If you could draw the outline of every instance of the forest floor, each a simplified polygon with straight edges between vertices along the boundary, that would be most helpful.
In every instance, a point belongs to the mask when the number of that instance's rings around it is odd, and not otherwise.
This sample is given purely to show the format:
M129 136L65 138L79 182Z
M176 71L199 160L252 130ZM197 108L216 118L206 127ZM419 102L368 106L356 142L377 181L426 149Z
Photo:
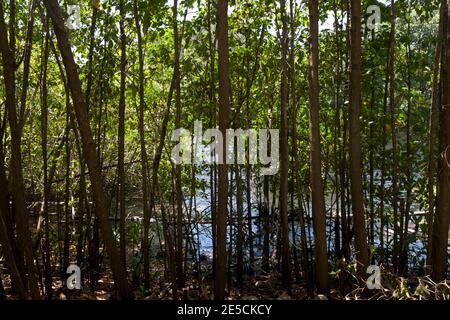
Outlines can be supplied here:
M358 288L349 293L344 295L335 289L331 289L329 296L317 295L309 296L307 292L306 286L299 284L293 284L290 295L284 288L282 288L280 280L264 279L260 279L244 283L242 288L233 288L225 300L450 300L450 288L449 283L432 284L427 286L422 284L413 290L407 285L402 284L397 288L393 290L384 288L383 290L370 291L363 287ZM114 285L110 277L104 276L99 281L96 289L92 291L88 287L81 290L69 290L64 286L60 280L55 280L53 286L55 290L52 300L89 300L93 301L110 300L117 300L117 295L114 289ZM199 287L197 283L192 283L183 290L179 290L179 299L190 301L209 300L213 300L213 293L210 285ZM137 289L133 290L134 300L173 300L172 294L169 288L160 290L160 284L153 284L148 295ZM18 297L14 295L4 295L0 294L0 300L18 300ZM4 277L5 286L6 292L11 292L8 277ZM166 284L167 288L171 284Z
M263 276L244 282L241 288L232 288L227 297L228 300L303 300L308 299L308 295L306 287L300 284L293 284L292 289L290 294L283 288L280 280L270 276ZM116 294L111 272L107 272L99 279L95 290L92 290L87 286L80 290L69 290L60 279L54 279L53 284L54 295L53 300L116 300ZM205 282L202 286L196 280L187 282L184 289L178 291L178 296L184 300L212 300L213 296L212 285ZM172 300L171 283L151 283L151 288L146 292L138 288L134 288L133 295L136 300ZM11 292L10 279L5 274L4 279L4 285L7 292ZM6 300L15 300L18 298L13 295L7 295Z
M290 292L283 287L280 274L276 272L268 274L262 274L246 278L240 287L233 281L227 296L226 300L372 300L450 300L450 282L446 281L439 283L435 283L428 277L417 277L405 278L396 276L384 270L382 280L383 290L369 290L364 280L352 272L343 268L338 273L333 275L329 296L319 295L308 291L306 282L293 283ZM105 267L101 272L94 290L86 283L81 290L68 290L65 281L62 277L53 277L53 295L52 300L116 300L117 296L111 271ZM171 285L164 276L165 272L163 266L154 266L151 272L154 276L148 291L136 285L132 286L134 300L173 300ZM212 276L205 276L199 281L198 277L190 277L183 289L178 291L178 298L184 300L213 300L212 280ZM11 294L11 284L9 276L3 273L2 277L5 290L7 295L0 293L0 300L18 300L17 296Z

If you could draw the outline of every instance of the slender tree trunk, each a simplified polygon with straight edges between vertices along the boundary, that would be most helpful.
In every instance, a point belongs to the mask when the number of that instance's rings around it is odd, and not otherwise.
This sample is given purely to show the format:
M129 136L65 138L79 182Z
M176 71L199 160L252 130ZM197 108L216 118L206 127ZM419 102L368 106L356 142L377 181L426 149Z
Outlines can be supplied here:
M78 219L77 232L78 236L77 243L77 256L76 260L78 265L81 265L84 260L85 244L85 240L89 235L91 219L90 215L86 215L86 219L87 223L85 221L85 210L89 210L88 206L86 186L85 169L85 165L84 160L82 154L81 147L78 140L78 131L74 129L74 134L76 138L77 142L77 151L80 167L80 174L78 190ZM72 125L75 129L75 119L72 119ZM86 224L86 231L83 230L83 226ZM74 117L73 112L71 117Z
M16 59L16 7L16 0L9 0L9 47L11 52L11 56L14 62L15 67ZM16 70L14 68L14 75ZM3 6L3 1L2 4Z
M341 258L341 244L340 221L341 217L339 196L343 193L340 182L342 178L340 175L340 171L339 158L340 154L338 141L341 135L340 123L341 123L340 117L341 105L341 52L340 29L338 14L338 6L336 2L334 3L334 13L335 19L334 23L335 29L336 61L336 65L337 69L335 79L335 113L334 136L334 166L335 174L336 196L336 208L334 228L335 239L335 247L336 257ZM342 205L341 210L343 211Z
M270 268L270 213L269 186L269 182L270 176L263 176L263 204L262 208L263 226L263 239L262 268L264 272L269 272Z
M29 287L31 291L31 295L33 299L40 299L40 294L37 282L36 274L36 266L35 266L30 233L28 226L28 218L22 168L21 141L21 130L19 126L16 107L15 94L15 80L14 51L8 43L6 28L3 10L3 2L0 3L0 44L3 64L4 82L6 97L6 105L8 112L8 120L10 125L11 137L11 160L12 184L14 207L16 214L16 219L19 250L25 254L25 260L28 276ZM14 39L12 34L10 38Z
M143 43L137 1L133 0L134 19L137 32L138 44L139 66L139 120L138 124L141 158L142 189L143 197L144 225L145 230L144 233L148 235L149 231L150 210L148 200L149 195L148 194L148 157L145 143L144 118L145 95L144 90L144 62ZM144 258L145 256L147 266L149 265L148 256L149 247L148 246L148 241L142 241L146 243L146 248L142 247ZM148 269L145 269L144 282L144 288L150 288Z
M291 234L293 245L293 253L294 271L295 281L296 283L300 283L301 279L300 274L300 268L297 251L298 253L297 246L297 234L295 226L295 219L293 214L290 222L291 224ZM293 208L295 207L294 200L294 192L295 190L290 194L291 198L290 196L291 207Z
M350 257L350 240L349 227L350 221L348 218L349 214L349 210L347 210L348 200L348 181L347 160L346 154L347 136L348 129L347 128L347 119L344 114L345 112L343 106L341 108L343 115L343 120L342 141L342 145L340 149L340 181L341 195L340 200L342 213L341 211L342 247L342 254L344 258L349 259Z
M261 213L263 220L263 233L262 256L262 270L268 273L270 270L270 250L271 230L272 232L271 223L271 217L270 188L270 184L271 180L273 181L270 176L265 175L263 178L263 201ZM269 103L266 119L266 124L268 129L272 129L272 123L273 103ZM271 154L271 137L269 133L267 138L268 144L268 153Z
M319 35L319 22L318 0L309 0L310 38L309 77L309 86L310 116L309 120L310 126L310 148L312 203L315 247L316 273L318 289L322 293L327 293L329 289L328 266L328 261L326 239L326 219L324 195L321 172L321 148L320 144L319 101L319 43L318 39Z
M184 285L183 249L183 197L181 175L181 166L177 165L175 168L175 184L176 208L177 212L176 221L176 228L177 232L176 244L177 276L178 288L182 288ZM181 47L179 41L178 26L178 22L177 18L178 14L178 1L174 0L173 11L174 42L175 52L174 76L175 80L175 105L176 109L175 122L175 128L181 128L181 119L180 78L180 51Z
M80 171L78 203L79 219L78 231L79 229L77 248L77 261L79 266L83 260L83 253L85 240L84 239L82 229L83 231L84 217L85 211L87 211L86 220L86 229L85 234L90 244L91 242L91 213L87 197L86 182L86 162L82 155L82 151L78 150L79 157ZM89 118L89 113L91 102L91 94L93 79L93 59L95 34L97 23L97 17L99 2L96 0L92 2L92 10L90 30L90 41L88 59L88 66L87 83L85 91L87 113ZM102 111L103 105L100 103L100 116ZM76 130L74 130L76 139L78 139L78 134ZM98 139L99 150L100 152L100 140ZM101 127L99 125L99 133Z
M63 256L62 273L64 274L67 269L69 265L70 255L70 203L69 205L70 197L70 163L71 159L70 134L71 129L69 121L70 113L70 99L69 90L66 93L66 128L65 132L66 136L65 141L65 158L64 156L65 163L64 186L64 235L63 252Z
M243 207L242 182L240 165L236 163L235 167L236 194L237 221L236 234L236 255L237 259L236 268L236 278L238 286L241 287L243 282L243 251L244 241L243 226L244 228L243 219ZM237 163L237 141L235 141L235 146L236 162Z
M14 224L10 204L10 195L8 190L9 185L8 181L6 177L5 158L5 153L3 140L4 132L1 132L0 135L0 211L6 227L7 233L13 254L16 260L16 264L18 268L23 282L25 287L27 288L27 283L25 274L25 270L23 262L23 256L20 255L17 248ZM5 116L2 120L2 125L4 131L6 128L6 123L7 117L5 111Z
M342 232L342 247L343 257L350 260L350 223L351 225L349 202L349 189L348 187L350 176L348 168L348 163L347 150L349 145L348 142L348 132L349 134L348 125L349 119L348 111L342 105L341 109L343 121L342 136L342 142L340 150L340 164L341 186L341 208L342 212L341 216ZM346 9L346 28L345 33L347 46L350 47L350 11L349 6L350 8L349 0L344 4ZM349 69L349 50L345 50L344 67L345 72ZM341 23L344 24L344 16Z
M233 193L234 170L230 170L228 183L229 191L229 195L228 199L229 203L228 208L229 208L228 215L228 230L229 232L228 237L229 239L227 255L227 288L231 289L232 285L232 281L233 273L231 268L233 261L233 251L234 235L234 231L235 227L234 220Z
M42 63L43 63L42 83L41 104L41 140L43 164L43 186L44 190L43 197L43 215L45 223L44 230L44 264L45 286L47 297L50 300L52 296L52 282L51 259L50 232L49 207L50 186L48 178L48 146L47 148L48 140L48 99L47 76L49 49L49 25L45 19L45 26L46 36Z
M0 212L0 243L2 246L2 251L5 257L7 267L9 272L11 276L12 283L20 299L28 299L28 294L23 282L16 264L16 261L12 249L11 245L8 238L8 231L4 222L3 217L4 212ZM4 211L1 208L0 211Z
M350 123L350 174L351 184L352 210L354 222L355 240L356 256L359 263L364 267L368 265L368 250L366 234L365 217L361 165L361 143L360 122L361 90L362 73L361 68L361 0L350 0L351 12L351 27L350 34L351 53L350 61L351 63L350 76L349 119Z
M126 270L126 213L125 208L125 173L124 164L125 142L124 144L125 136L125 109L126 73L127 61L126 48L125 19L126 14L124 0L120 0L119 4L120 10L120 45L121 49L120 78L120 89L119 112L118 144L118 190L119 212L120 221L119 225L120 245L120 255L123 266Z
M24 53L24 61L22 87L20 102L20 109L19 123L21 128L23 127L24 117L26 106L26 102L28 89L30 66L31 55L32 49L32 43L34 23L34 19L36 3L36 0L32 0L29 13L27 24Z
M387 154L386 150L387 138L387 131L388 124L387 120L388 114L388 107L389 89L391 72L390 70L392 65L391 64L394 41L395 34L394 30L395 30L393 14L391 12L391 26L389 38L387 59L386 64L386 72L384 89L383 108L382 124L383 128L382 137L382 149L381 154L382 158L381 163L381 176L380 215L380 247L381 249L380 260L383 261L385 260L385 241L384 236L385 231L384 229L386 224L388 230L389 230L389 224L385 220L385 213L386 191L385 185L386 179L386 170L387 160L386 162ZM390 236L387 231L385 235Z
M432 269L432 278L436 281L444 280L447 269L448 236L450 216L450 170L448 162L448 158L450 141L450 108L447 107L450 105L450 21L449 17L450 7L450 0L448 0L442 4L445 6L443 18L443 44L444 48L441 65L442 71L442 101L440 113L440 126L439 130L440 150L440 155L438 169L438 187L437 210L435 214L435 220L433 224L433 243L431 255Z
M370 220L369 235L369 243L371 248L370 253L375 245L375 202L374 198L375 188L375 152L376 148L375 141L375 126L373 121L369 125L369 167L369 195L368 199L370 212L369 213ZM370 102L370 116L372 119L375 118L375 99L376 89L373 85L371 89ZM372 83L375 83L375 69L372 69L371 73ZM375 263L375 255L371 254L370 261L373 266ZM372 30L372 42L375 38L375 30Z
M287 79L287 48L288 44L287 25L287 17L285 0L281 0L280 5L282 24L281 49L281 62L280 66L281 70L281 86L280 88L281 110L280 142L280 159L281 163L280 182L280 218L282 249L282 265L283 285L290 290L292 281L291 277L291 267L288 219L287 205L288 183L288 138L287 115L287 100L288 96Z
M215 76L215 40L213 43L212 26L212 20L211 5L213 0L208 0L207 10L208 30L208 40L209 62L209 91L210 113L210 128L216 128L216 115ZM213 160L210 169L210 191L211 213L211 227L213 254L212 260L213 268L213 277L216 273L216 255L217 251L216 242L216 214L217 206L216 202L217 196L216 191L217 169L216 164ZM215 156L211 153L211 161Z
M445 10L445 6L443 1L441 1L440 17L435 51L434 62L432 88L432 102L430 107L429 122L428 145L429 152L428 161L428 183L427 187L428 195L428 205L427 226L427 257L426 270L428 274L430 272L432 245L433 225L433 221L435 210L435 195L434 188L436 181L436 153L435 155L436 147L436 117L438 113L438 106L440 90L439 89L440 79L439 79L443 37L443 24L444 20L443 17Z
M57 0L44 0L45 4L50 15L53 21L54 29L57 38L60 51L67 74L69 86L72 94L72 98L82 140L83 152L88 167L91 180L97 214L102 235L110 260L110 264L121 299L130 299L130 291L129 291L126 271L120 260L120 253L116 245L109 218L109 212L107 199L103 185L103 179L101 173L100 165L96 156L96 149L87 115L86 105L81 88L81 84L68 38L67 30L64 24L62 13Z
M402 231L402 243L400 247L399 274L403 276L407 277L408 273L408 243L407 243L410 212L412 191L412 180L411 165L413 164L413 160L411 156L412 151L411 148L411 106L412 84L411 65L413 64L411 55L412 55L410 42L406 43L407 79L407 89L408 95L407 99L406 122L406 163L407 163L405 171L406 179L406 194L404 216L404 227ZM407 29L408 35L411 35L410 24L408 20L407 25Z
M394 231L394 236L393 243L394 247L393 254L393 267L396 272L398 271L398 261L399 251L398 238L399 232L398 203L398 165L397 142L396 117L395 112L396 107L395 98L395 46L396 24L396 14L395 1L391 0L391 31L389 57L389 96L390 118L392 145L392 200Z
M216 262L216 273L214 287L214 298L222 301L225 297L226 269L227 264L226 253L226 224L227 214L228 184L228 175L227 164L225 163L226 157L226 131L230 124L230 94L229 71L228 18L228 0L218 0L217 5L217 28L218 48L219 62L218 60L219 80L219 129L223 136L223 149L221 150L223 158L223 163L218 165L218 204L216 222L217 227L216 238L217 257L221 257Z
M247 163L246 170L246 191L247 213L247 218L248 238L247 238L249 250L249 269L248 271L249 275L253 275L254 271L254 265L255 257L254 248L253 225L252 209L251 188L251 184L252 178L251 171L251 167L249 163ZM248 111L248 105L247 107L247 113ZM249 119L249 116L246 117Z
M26 284L26 278L23 278L15 255L15 238L13 233L12 220L6 223L5 220L9 219L10 210L9 205L9 201L7 197L7 183L4 164L3 139L3 131L0 135L0 242L5 260L12 282L13 287L18 295L20 299L28 299L28 294ZM24 269L23 265L21 269Z
M291 170L292 179L295 181L297 174L297 133L297 122L298 100L297 95L295 57L295 48L296 50L295 41L296 36L295 15L295 8L294 1L290 0L290 43L289 59L290 69L289 78L290 76L290 82L291 122L292 129L291 151L292 153L291 158L294 164ZM294 273L296 278L296 282L300 283L300 269L297 252L295 225L295 215L293 213L292 215L291 223L293 242ZM294 186L291 192L291 208L294 212L295 204L295 195L299 196ZM301 229L301 235L303 232Z
M247 152L246 175L246 192L247 214L248 237L249 257L249 266L248 273L253 276L254 270L254 265L255 257L254 248L253 225L252 210L251 187L252 178L251 167L249 160L250 158L250 146L247 146ZM246 100L246 111L248 130L251 126L250 109L250 102L248 98ZM249 77L247 75L247 90L250 90L248 86L251 86Z

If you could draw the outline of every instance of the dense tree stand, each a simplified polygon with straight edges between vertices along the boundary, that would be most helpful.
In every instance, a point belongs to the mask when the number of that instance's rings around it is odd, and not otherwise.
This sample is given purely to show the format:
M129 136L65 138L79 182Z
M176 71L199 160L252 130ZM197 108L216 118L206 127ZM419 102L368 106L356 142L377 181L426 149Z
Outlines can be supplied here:
M449 299L450 156L450 0L433 1L289 0L110 1L0 0L0 300L25 300L340 300Z

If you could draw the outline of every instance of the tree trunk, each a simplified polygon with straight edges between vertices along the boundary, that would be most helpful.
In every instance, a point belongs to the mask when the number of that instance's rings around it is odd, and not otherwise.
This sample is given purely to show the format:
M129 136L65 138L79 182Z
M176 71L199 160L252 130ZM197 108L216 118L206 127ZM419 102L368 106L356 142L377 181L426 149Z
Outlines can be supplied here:
M149 198L148 191L148 157L145 143L144 118L145 95L144 88L144 58L141 29L137 1L133 0L134 19L137 32L138 44L139 66L139 120L138 125L140 146L141 158L142 189L143 195L144 226L145 229L144 234L149 234L149 227L148 223L150 219L150 214L148 198ZM142 247L143 255L149 265L148 258L148 242L142 241L146 243L146 248ZM149 288L149 276L146 270L144 277L144 288Z
M440 126L439 130L440 150L440 155L438 169L438 188L437 209L433 226L433 243L431 255L432 269L432 277L434 281L440 281L444 279L447 269L448 236L450 215L450 169L448 164L448 160L450 140L450 108L447 107L450 105L450 21L449 17L450 7L450 0L443 2L445 9L443 17L443 23L444 33L443 41L444 49L441 63L442 73L442 101L440 113Z
M16 264L16 262L8 237L8 231L5 224L2 216L5 212L0 212L0 243L2 246L2 251L5 257L7 267L9 272L11 276L12 283L20 299L28 299L28 294L23 282ZM1 208L0 211L4 211Z
M48 140L48 98L47 77L48 69L49 47L49 25L46 18L42 13L43 22L45 29L45 33L46 37L44 47L44 52L42 62L43 65L42 70L41 115L41 142L43 166L43 198L42 213L44 220L44 243L43 252L44 262L45 290L48 300L50 300L52 296L52 282L51 259L50 233L49 204L50 186L48 176L48 146L47 148Z
M335 77L335 113L334 136L334 165L335 175L336 197L336 209L334 226L335 242L335 252L337 258L341 258L342 254L341 251L340 220L341 216L340 208L340 201L339 196L344 192L341 188L340 179L343 179L340 175L340 171L339 158L340 154L339 145L339 139L341 135L341 130L340 125L341 121L340 117L341 107L341 55L340 28L338 16L338 6L336 2L334 4L334 13L335 19L334 23L335 31L336 59L336 65L337 69ZM341 210L344 211L342 207L341 205Z
M264 272L270 272L270 251L271 229L271 217L270 210L271 212L270 197L270 186L271 180L273 181L270 176L265 175L263 178L263 200L261 213L263 221L263 228L262 263L261 265ZM273 103L269 103L266 119L266 124L268 129L272 129L272 123ZM271 137L269 133L267 139L268 149L268 153L271 154ZM272 95L268 96L272 98Z
M243 196L241 172L239 164L236 164L235 167L236 191L236 200L237 216L236 239L236 254L237 258L236 269L236 277L238 286L241 287L243 282L243 249L244 243L243 226L244 228L243 219ZM235 150L237 151L237 145L237 141L235 141ZM237 160L237 152L236 153L236 162Z
M295 41L296 32L295 17L295 9L296 7L293 0L290 0L289 4L290 6L290 37L289 41L290 43L289 58L290 70L289 74L290 88L290 101L291 105L290 109L291 115L291 128L292 132L291 143L291 158L294 164L291 170L292 181L295 181L297 174L297 124L298 98L297 100L296 72L295 59L295 48L296 50ZM294 273L296 278L296 282L300 283L300 269L297 252L295 225L295 215L292 215L291 224L291 229L293 240ZM300 196L296 191L295 184L291 192L291 208L293 212L295 207L295 195ZM303 230L300 230L302 236ZM299 204L299 200L297 199ZM305 271L306 275L307 271Z
M217 251L217 257L221 257L216 262L216 273L214 287L214 298L222 301L225 297L226 269L227 264L226 253L226 226L227 214L228 184L228 175L227 164L225 163L226 155L226 131L230 124L230 94L229 71L228 18L228 0L218 0L217 5L217 28L218 48L219 94L219 129L222 133L223 137L223 149L221 150L223 159L223 163L218 165L218 204L216 222L217 227L216 236L217 241L216 245Z
M20 108L19 125L21 129L23 127L24 117L26 106L26 102L28 89L30 66L31 55L32 47L32 43L34 23L34 19L36 3L36 0L32 0L29 13L27 24L24 53L24 61L22 87L20 102Z
M79 145L78 148L80 170L78 203L79 219L78 230L79 230L77 246L77 262L79 266L84 259L84 249L85 239L91 244L91 213L87 197L85 167L86 169L86 163ZM93 79L93 59L95 34L97 22L98 6L98 1L92 1L92 12L90 30L90 41L87 67L88 65L87 83L85 92L86 102L86 106L88 117L91 103L91 94ZM104 105L100 104L99 118L101 119L101 114ZM86 220L86 230L83 234L83 228L84 220ZM75 129L74 131L76 139L78 140L78 133ZM85 210L86 212L87 210L86 219L84 219ZM99 133L101 129L100 122L99 122ZM100 139L98 139L99 147L100 152Z
M125 137L125 111L126 77L126 69L127 63L126 48L125 19L125 11L124 0L120 0L119 4L120 10L120 46L121 50L120 77L120 88L119 111L118 143L118 191L119 213L120 221L119 225L120 245L120 255L123 266L126 270L126 232L125 227L126 222L125 199L125 178L124 159L125 147L124 143Z
M72 95L73 102L81 136L83 148L83 154L89 169L89 173L92 185L96 210L102 235L110 260L110 264L121 299L127 299L131 298L125 269L120 260L120 254L116 244L109 219L109 212L107 199L103 184L103 179L101 173L100 165L96 156L96 149L87 115L86 105L81 88L81 84L69 41L67 30L64 24L62 13L57 0L44 0L45 4L50 15L53 21L54 29L57 39L59 48L67 74L68 82Z
M351 8L351 37L350 42L351 46L350 51L351 56L350 59L351 66L350 73L350 86L349 109L350 133L349 137L350 141L350 172L351 186L352 210L354 221L355 240L356 256L359 263L364 267L368 265L368 250L366 234L365 217L361 165L362 165L361 156L360 110L361 100L361 83L362 79L361 62L361 0L351 0L350 4Z
M435 195L434 188L436 181L436 153L435 155L436 147L436 117L438 113L437 107L440 99L440 92L439 88L440 82L439 76L440 72L440 64L442 51L443 33L443 21L444 23L443 15L445 11L445 2L442 1L440 11L440 16L437 37L434 60L432 91L432 102L430 107L429 120L428 147L429 152L428 161L428 183L427 187L428 195L428 205L427 226L427 260L426 267L427 275L430 271L432 246L433 224L436 203L435 202Z
M228 199L229 203L228 208L229 208L228 215L228 231L229 229L228 237L229 241L228 245L227 258L227 287L230 288L232 287L232 278L233 274L232 269L233 257L233 253L234 233L235 226L234 223L234 218L233 195L233 191L234 171L230 170L228 183L229 191L229 195Z
M62 272L64 275L69 265L70 255L70 203L69 205L70 197L70 169L71 153L70 140L69 140L71 128L69 120L70 114L70 98L68 90L66 93L66 125L65 136L66 134L65 143L65 156L64 158L65 162L64 185L64 234L63 253L63 257Z
M25 254L25 260L28 276L29 287L31 291L31 295L33 299L40 299L40 294L37 282L36 274L36 267L34 262L34 258L30 233L28 226L28 218L22 168L21 141L21 130L19 126L16 108L15 93L15 81L14 50L9 47L3 10L3 3L0 3L0 44L3 64L4 82L6 97L6 105L8 112L8 118L11 134L11 160L12 184L14 207L16 214L16 218L18 241L19 251Z
M292 281L291 277L291 267L289 235L287 204L288 184L288 137L287 114L287 100L288 96L287 79L287 48L288 44L286 7L285 0L281 0L280 5L282 24L281 49L281 61L280 65L281 77L280 98L281 102L280 129L280 160L281 164L280 181L280 219L282 250L282 269L283 285L290 290Z
M375 199L374 201L375 193L375 153L376 149L375 134L375 123L371 122L369 125L369 156L368 154L369 162L369 195L368 200L370 213L369 211L370 223L369 235L370 253L372 250L375 246ZM372 86L371 90L370 101L370 116L373 120L375 117L375 103L376 87ZM375 71L376 70L372 69L371 74L372 83L375 83ZM375 255L371 254L370 261L373 266L375 263ZM375 30L372 30L372 42L375 38Z
M385 227L389 230L389 225L386 221L385 214L386 190L385 186L386 178L386 171L387 160L386 162L387 155L386 150L388 125L387 121L388 113L388 101L390 90L392 70L391 69L394 65L391 61L393 60L395 37L395 22L394 9L391 3L391 23L388 47L388 52L386 66L385 84L384 89L382 127L383 125L382 142L382 152L381 175L381 184L380 207L380 214L381 218L380 227L380 237L381 257L381 261L384 261L385 257L385 252L384 247L385 241L384 237ZM386 236L389 237L389 232L386 232ZM386 243L388 243L388 239L386 239Z
M210 128L216 128L216 105L217 103L215 93L215 40L213 43L212 26L212 17L211 10L212 0L208 0L207 12L208 28L208 33L209 69L209 92L210 114ZM212 260L212 269L213 277L216 273L216 255L217 251L216 244L216 217L217 203L216 205L217 195L216 189L217 183L217 167L214 161L210 167L210 191L211 213L211 227L213 255ZM215 156L212 154L211 159Z
M412 84L411 66L412 62L412 55L410 42L406 44L407 77L406 81L408 91L406 117L406 167L405 171L406 181L406 194L404 216L404 227L402 231L402 243L400 246L399 273L402 276L407 277L408 273L408 243L407 243L410 212L412 191L413 185L411 169L413 162L411 155L412 152L411 147L411 106ZM407 25L407 34L411 36L410 23L408 20Z
M184 284L183 252L183 197L181 175L181 165L175 165L175 184L176 208L177 212L176 221L176 242L177 280L179 289L183 288ZM173 11L174 40L175 54L174 74L175 84L175 105L176 109L175 122L175 128L181 128L181 118L180 81L180 51L181 47L179 41L178 26L178 22L177 18L178 14L178 1L174 0Z
M394 232L393 247L394 245L393 254L393 268L395 272L398 272L398 268L399 246L398 241L399 229L398 222L399 224L398 211L398 165L397 142L396 117L395 112L396 107L395 98L395 47L396 25L396 16L395 1L391 0L391 31L389 55L390 55L389 64L389 95L390 117L392 148L392 200Z
M309 120L310 126L310 141L311 181L313 220L315 247L316 273L318 289L322 293L327 293L329 289L328 266L328 261L326 239L326 220L324 194L321 173L321 148L320 144L319 101L319 43L318 39L319 35L319 22L318 0L309 0L310 36L309 78L309 86L310 116Z

